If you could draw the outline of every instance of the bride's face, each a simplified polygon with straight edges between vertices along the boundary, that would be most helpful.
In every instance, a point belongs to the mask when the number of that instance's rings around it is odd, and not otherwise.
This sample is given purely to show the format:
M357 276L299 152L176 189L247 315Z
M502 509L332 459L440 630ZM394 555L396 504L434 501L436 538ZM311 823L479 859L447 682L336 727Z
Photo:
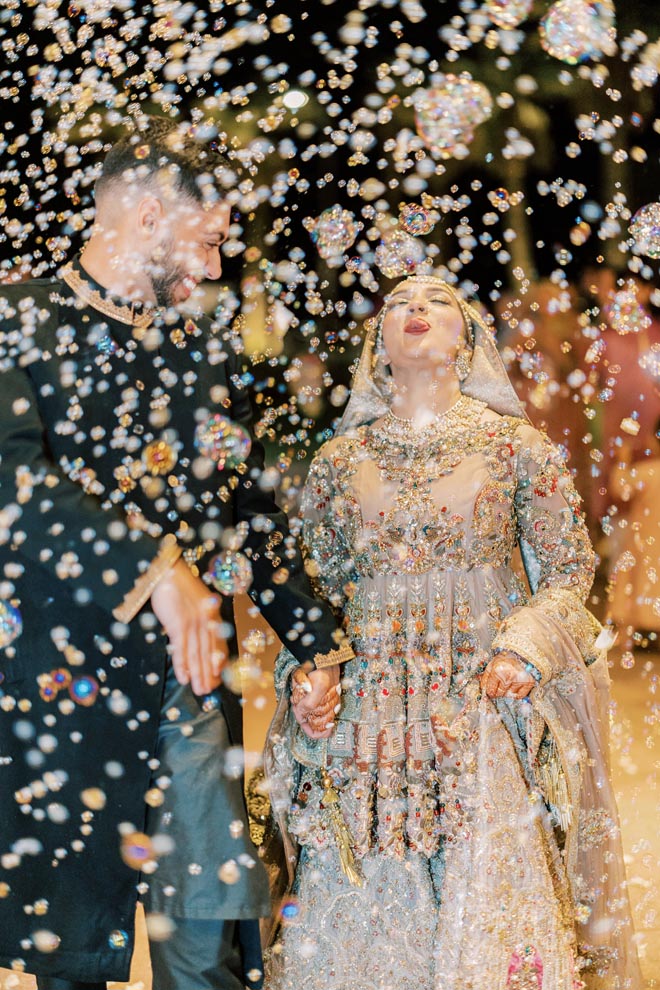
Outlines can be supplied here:
M392 369L415 366L445 368L453 364L459 344L465 338L465 326L463 316L457 301L451 292L440 285L425 284L409 280L401 283L390 295L385 304L385 314L382 326L383 342Z

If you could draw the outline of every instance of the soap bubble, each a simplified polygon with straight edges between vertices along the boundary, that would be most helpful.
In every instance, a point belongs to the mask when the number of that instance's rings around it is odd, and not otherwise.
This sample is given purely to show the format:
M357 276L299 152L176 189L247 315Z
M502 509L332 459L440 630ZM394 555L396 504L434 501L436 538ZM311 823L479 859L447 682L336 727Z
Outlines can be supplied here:
M616 47L615 10L610 0L556 0L542 21L539 28L542 47L552 56L569 64L575 64L590 58L596 59L603 55L614 55Z
M250 453L251 441L248 433L243 427L220 414L215 414L197 426L195 433L195 445L201 454L216 463L219 470L226 469L232 469L244 462Z
M515 28L525 20L530 14L534 0L486 0L486 11L492 22L497 26L506 29Z
M221 594L229 596L246 592L251 585L253 577L251 563L245 555L237 551L226 550L214 557L209 566L209 576L212 584Z
M384 275L389 278L394 278L414 273L418 267L425 259L425 249L423 243L398 228L384 235L381 243L375 253L375 262Z
M639 253L655 259L660 257L660 202L654 202L641 207L635 214L630 224L629 231L634 240L635 250Z
M315 221L308 217L304 225L309 232L321 257L329 261L336 260L340 261L342 256L354 243L359 232L363 227L362 223L357 222L354 214L338 205L325 209Z
M444 158L452 157L459 145L468 145L473 138L474 128L492 115L492 99L488 90L484 85L473 80L469 72L464 72L459 76L448 74L442 76L440 81L434 88L417 90L413 98L417 133L432 152Z

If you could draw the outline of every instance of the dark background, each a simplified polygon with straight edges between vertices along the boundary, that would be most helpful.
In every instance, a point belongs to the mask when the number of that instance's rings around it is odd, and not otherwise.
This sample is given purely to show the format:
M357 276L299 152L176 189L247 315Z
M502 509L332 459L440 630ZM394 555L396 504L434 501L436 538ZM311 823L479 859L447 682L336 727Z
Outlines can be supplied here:
M285 302L291 322L282 344L252 346L254 379L262 404L284 404L292 390L282 375L294 357L310 375L322 398L304 410L307 427L280 414L270 438L285 437L291 457L297 445L316 444L338 411L326 398L335 385L349 382L349 366L361 341L361 325L389 284L372 262L380 232L367 217L358 243L347 255L362 255L369 274L363 278L321 260L302 221L337 203L359 217L366 198L348 195L348 183L377 179L387 188L376 200L376 211L396 218L400 202L420 202L401 185L412 170L398 172L387 146L406 127L414 131L413 109L404 103L417 86L391 71L404 46L423 86L434 72L467 72L487 86L494 100L492 117L477 127L468 158L437 160L443 173L430 176L425 191L431 197L453 196L455 203L423 240L438 247L436 263L453 266L457 279L490 307L522 281L551 276L577 283L586 266L608 265L624 272L634 256L626 245L628 216L657 197L660 181L657 85L634 90L630 75L644 45L660 36L660 8L653 1L617 3L617 53L569 66L542 50L538 29L551 4L537 1L521 27L518 49L506 56L481 3L421 0L421 4L308 0L241 3L102 4L97 1L53 5L8 2L0 14L4 62L0 75L2 101L1 260L6 278L48 274L81 247L93 215L92 181L105 149L139 111L209 122L236 152L262 144L261 156L244 158L240 181L251 183L235 212L235 239L248 249L225 258L223 284L231 290L217 313L224 322L242 306L250 320L249 284L266 288L252 321L269 320L274 299ZM395 84L381 97L390 119L365 128L355 122L355 112L374 96L383 65ZM487 194L499 188L525 194L521 205L498 215L497 224L485 227L483 217L494 211ZM355 127L372 132L376 142L359 165L349 143L337 144L335 135ZM535 146L531 156L506 160L508 128L515 128ZM377 39L371 48L362 40L351 50L342 33L358 16ZM566 207L538 189L541 181L579 187ZM578 116L589 115L596 129L614 121L614 137L579 134ZM310 99L298 113L281 107L288 89L301 89ZM305 281L279 279L277 264L290 257ZM516 233L505 261L493 246L508 227ZM572 244L571 231L579 224L590 224L584 244ZM309 354L320 355L326 379L306 365ZM609 206L618 216L619 230L602 228ZM645 258L644 277L654 282L658 265ZM466 251L455 232L458 225L473 242ZM225 49L206 56L210 39ZM208 310L215 311L217 292L207 295ZM497 105L501 93L511 94L510 106ZM580 148L576 158L566 153L571 141ZM453 47L447 31L463 36ZM480 15L484 30L473 32Z

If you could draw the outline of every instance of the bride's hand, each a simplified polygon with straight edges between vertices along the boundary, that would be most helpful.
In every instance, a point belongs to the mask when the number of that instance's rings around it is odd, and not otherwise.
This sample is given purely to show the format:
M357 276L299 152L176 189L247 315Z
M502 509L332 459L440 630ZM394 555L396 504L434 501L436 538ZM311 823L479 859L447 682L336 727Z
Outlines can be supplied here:
M504 651L497 654L489 663L481 677L480 681L482 691L490 698L510 697L520 699L527 697L536 684L536 680L525 668L524 662L514 654Z
M312 670L306 673L302 666L293 671L291 701L294 715L304 732L311 738L328 738L334 729L335 719L340 707L341 687L339 683L340 671L338 665L320 670Z

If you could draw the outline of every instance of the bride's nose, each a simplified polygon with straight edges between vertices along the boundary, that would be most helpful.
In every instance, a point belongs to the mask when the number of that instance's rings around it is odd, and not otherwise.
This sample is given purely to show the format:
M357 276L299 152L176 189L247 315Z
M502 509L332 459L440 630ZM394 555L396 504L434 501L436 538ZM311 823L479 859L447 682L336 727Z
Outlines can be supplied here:
M410 300L409 307L408 307L410 312L414 312L417 310L425 312L427 308L426 300L422 299L416 300Z

